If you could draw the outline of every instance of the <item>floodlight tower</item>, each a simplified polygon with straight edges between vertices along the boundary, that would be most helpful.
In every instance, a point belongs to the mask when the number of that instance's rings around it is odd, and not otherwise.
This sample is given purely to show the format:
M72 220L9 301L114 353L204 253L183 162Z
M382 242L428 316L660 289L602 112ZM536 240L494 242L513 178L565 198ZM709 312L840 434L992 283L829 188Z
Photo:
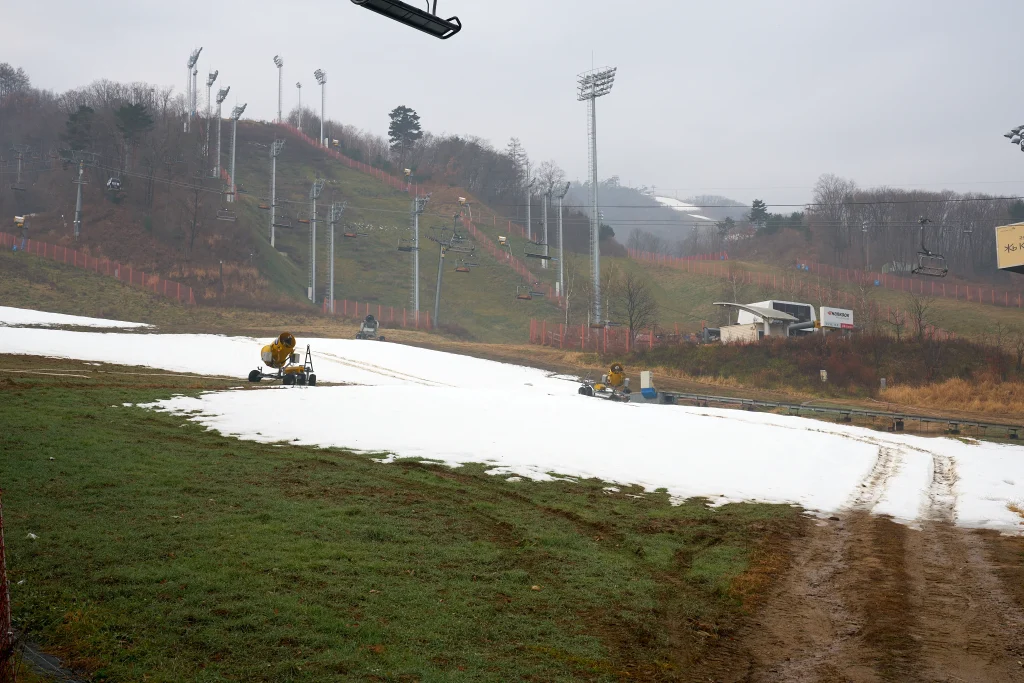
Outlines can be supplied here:
M276 161L285 143L284 139L275 139L271 146L270 154L272 165L271 190L269 205L270 205L270 244L273 249L275 245L276 202Z
M217 95L216 100L218 106L217 111L218 128L217 143L217 153L214 173L214 177L220 177L221 161L221 141L222 105L230 90L230 86L220 89Z
M186 90L187 104L187 113L185 127L186 132L190 131L191 125L191 119L193 114L192 107L193 82L194 76L193 72L196 66L200 54L203 48L193 50L187 62L187 86Z
M210 151L210 126L212 114L212 100L211 96L212 92L212 87L219 74L219 70L214 71L209 73L207 81L208 94L207 99L207 110L206 117L207 121L206 130L206 145L205 147L207 158Z
M234 202L236 190L236 179L235 174L236 168L235 164L236 158L237 127L238 121L245 110L246 104L234 106L231 116L233 125L232 138L231 166L230 177L230 190L229 201Z
M310 190L309 197L312 207L310 226L310 246L309 279L308 296L309 300L315 303L316 251L316 235L317 217L316 202L320 195L325 184L325 180L317 178L312 185Z
M596 99L609 94L613 86L617 67L603 67L578 74L577 100L588 102L588 129L589 145L588 150L591 193L591 261L593 297L593 323L600 324L602 311L600 295L600 225L598 187L597 156Z
M559 289L558 296L564 298L565 296L564 269L564 252L563 229L563 201L570 187L570 183L566 183L565 187L561 193L557 195L558 203L558 227L559 249Z
M325 98L326 74L322 69L318 69L313 73L318 83L321 87L322 101L321 106L320 129L320 138L319 143L324 145L324 132L325 110Z
M298 94L298 128L301 133L302 131L302 126L303 112L301 104L301 92L302 86L301 82L296 82L296 86Z
M283 86L283 60L279 55L275 55L273 59L279 73L278 102L278 123L283 123L282 112Z
M190 113L193 118L198 118L198 69L196 66L193 70L192 79L191 104L191 109Z
M419 217L424 211L429 200L429 196L416 196L413 200L412 204L411 219L413 231L413 242L411 247L413 260L412 279L413 305L414 315L418 316L420 300L419 265Z

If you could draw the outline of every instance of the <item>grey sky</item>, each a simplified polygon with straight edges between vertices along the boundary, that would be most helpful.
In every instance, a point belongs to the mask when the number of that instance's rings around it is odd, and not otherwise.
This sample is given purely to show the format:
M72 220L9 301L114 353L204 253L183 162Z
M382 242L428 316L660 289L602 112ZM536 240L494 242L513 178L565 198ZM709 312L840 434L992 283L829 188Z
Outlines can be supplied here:
M193 47L204 46L200 64L201 90L208 69L220 69L219 86L228 85L254 118L272 119L276 111L276 52L285 59L285 109L295 105L295 80L303 81L303 101L319 108L319 93L311 73L318 67L328 71L327 115L383 135L389 110L400 103L416 108L429 131L478 135L502 148L512 134L521 139L535 162L554 158L573 178L586 176L585 105L575 100L575 75L595 63L619 67L615 90L598 104L600 174L685 195L710 191L746 201L758 196L773 203L806 202L815 179L826 171L853 178L863 186L882 184L1024 194L1024 155L1000 136L1013 125L1024 124L1024 92L1020 86L1019 28L1024 26L1024 2L1009 0L712 2L592 0L439 0L439 14L460 16L465 30L450 41L439 41L387 21L346 1L182 0L160 4L136 0L5 2L2 11L6 31L0 60L26 68L36 86L61 90L100 79L144 80L183 89L186 57Z

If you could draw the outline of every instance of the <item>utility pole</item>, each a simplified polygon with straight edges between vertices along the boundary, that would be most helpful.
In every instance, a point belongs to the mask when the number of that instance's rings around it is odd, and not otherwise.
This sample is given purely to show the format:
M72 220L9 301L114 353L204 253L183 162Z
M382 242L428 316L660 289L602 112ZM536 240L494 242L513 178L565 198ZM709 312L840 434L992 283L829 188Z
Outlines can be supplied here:
M563 229L563 201L570 187L570 183L566 183L566 185L562 192L558 195L558 227L559 249L559 289L558 296L563 298L567 295L565 293L564 270L564 252Z
M315 291L316 269L316 238L317 212L316 201L319 197L325 184L323 179L317 178L313 183L310 190L309 196L312 206L312 212L310 224L310 255L308 297L311 302L316 303Z
M865 271L870 270L869 245L869 235L868 231L869 223L866 219L862 221L862 230L864 242L865 258Z
M74 181L77 185L77 194L75 214L74 225L74 235L76 242L79 238L81 230L82 208L82 186L84 183L83 177L84 171L84 160L79 160L78 169L78 176L76 181Z
M532 194L533 194L532 189L537 179L534 178L529 180L528 184L526 186L526 212L527 234L526 236L529 241L532 241L532 221L531 216ZM527 178L529 178L530 170L529 164L527 164Z
M278 96L278 123L283 123L282 111L283 89L283 59L278 55L274 55L274 61L279 73Z
M321 88L322 101L321 106L320 129L320 137L319 144L324 145L325 101L326 77L326 72L318 68L314 73L316 79Z
M552 192L552 188L550 184L544 196L543 212L544 256L546 257L550 257L549 248L548 214L548 205L549 205ZM549 258L545 258L541 262L542 269L548 269L548 264Z
M222 105L230 90L230 86L219 90L216 100L217 102L217 119L218 123L217 142L217 153L214 173L214 177L219 178L221 166L221 141Z
M617 68L605 67L578 74L578 101L586 101L588 105L588 127L589 145L588 150L591 192L591 258L593 305L593 317L592 324L602 325L602 310L600 294L600 221L598 194L596 110L596 99L611 92Z
M423 212L429 200L429 196L416 196L413 200L412 205L411 218L413 233L413 242L412 246L413 262L412 277L413 307L414 315L418 318L420 302L420 296L419 287L420 283L419 274L419 217Z
M238 121L248 104L243 104L234 107L232 114L233 127L232 138L231 164L230 179L230 188L229 201L234 202L236 198L235 196L237 183L235 174L236 168L236 155L237 127Z
M296 86L298 94L298 128L301 133L303 130L302 123L303 125L303 112L301 104L301 92L302 86L301 82L296 82Z
M269 203L270 207L270 243L272 248L275 248L275 239L276 205L277 201L276 194L276 161L285 143L284 139L275 139L271 146L270 154L272 165L271 182L270 199Z
M206 130L206 138L205 153L207 157L207 164L210 151L210 128L212 113L212 101L211 97L212 91L212 87L219 74L219 70L216 70L208 74L207 85L208 90L207 105L207 112L206 117L207 121Z
M346 203L342 202L340 203L336 202L331 205L330 224L330 253L329 276L329 284L327 296L328 302L328 310L333 314L335 310L334 279L335 259L335 231L336 225L340 222L343 212L346 207Z
M462 248L455 246L457 237L457 232L456 227L461 217L461 213L458 213L453 216L453 225L451 237L446 241L442 232L439 239L432 237L430 239L439 244L439 256L438 271L436 283L433 326L437 328L439 321L439 307L441 295L442 278L444 270L444 259L447 252L472 254L474 250Z

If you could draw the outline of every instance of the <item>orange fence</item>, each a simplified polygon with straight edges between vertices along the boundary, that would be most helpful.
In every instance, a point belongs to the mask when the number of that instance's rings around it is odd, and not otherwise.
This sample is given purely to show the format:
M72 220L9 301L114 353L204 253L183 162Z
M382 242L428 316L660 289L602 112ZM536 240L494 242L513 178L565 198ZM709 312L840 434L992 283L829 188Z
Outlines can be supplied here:
M285 123L276 124L306 142L324 151L327 155L351 168L372 176L393 188L403 191L412 192L416 190L415 186L382 170L362 162L356 161L333 149L324 147L315 140L295 127Z
M568 325L531 319L529 330L529 343L539 345L571 350L590 351L603 354L612 353L626 353L701 341L701 333L680 332L678 323L672 329L657 327L638 331L634 337L626 326L606 326L598 328L589 328L585 325ZM901 309L887 308L885 321L896 320L905 329L904 334L908 337L913 335L911 316ZM929 325L925 325L925 336L932 339L949 340L957 338L954 333ZM880 308L875 313L880 316L882 312Z
M697 341L701 338L699 334L680 332L678 324L674 325L672 331L661 328L640 330L634 337L626 326L606 326L599 328L590 328L583 324L577 325L568 325L532 319L530 323L530 344L601 353L627 353L634 351Z
M192 287L176 282L167 280L155 275L104 259L98 259L76 250L31 239L23 239L7 233L0 233L0 248L15 249L86 270L116 278L125 283L189 304L196 304Z
M322 312L326 315L362 320L368 315L373 315L383 326L419 329L430 331L433 327L430 314L426 312L415 313L404 308L397 309L393 306L387 306L380 304L361 303L347 300L335 300L333 313L328 310L328 303L325 299L322 305Z
M933 297L946 298L1006 307L1024 308L1024 296L1022 292L982 285L932 279L928 281L889 274L865 272L817 263L797 263L796 267L798 271L841 284L846 283L861 286L872 286ZM734 275L745 283L765 284L782 282L782 288L793 288L788 283L797 279L788 276L740 271L733 271L724 263L705 263L703 259L691 259L629 250L631 257L638 261L671 267L699 274L725 277ZM723 251L717 261L729 260Z

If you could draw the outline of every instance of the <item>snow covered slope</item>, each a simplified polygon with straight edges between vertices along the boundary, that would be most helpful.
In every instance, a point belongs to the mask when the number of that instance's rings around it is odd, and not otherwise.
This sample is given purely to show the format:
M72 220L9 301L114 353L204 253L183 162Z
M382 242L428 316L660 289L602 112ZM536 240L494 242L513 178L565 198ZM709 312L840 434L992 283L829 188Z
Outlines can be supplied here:
M404 457L430 458L453 465L470 462L490 463L492 473L546 479L552 476L595 477L612 482L664 489L676 497L704 496L715 502L751 500L801 504L811 510L863 509L905 520L946 519L963 525L1023 531L1022 520L1009 506L1024 503L1024 447L898 435L795 417L712 409L612 403L577 395L575 381L535 369L388 343L349 340L299 339L311 345L319 380L348 386L270 387L207 393L198 397L175 397L147 406L153 409L173 411L210 428L243 439L349 448ZM238 377L240 382L257 363L260 346L270 340L215 336L77 332L9 327L0 334L0 352L54 356ZM448 422L459 428L439 430L436 425Z
M147 324L103 319L37 311L25 309L0 306L0 326L36 325L41 326L72 326L110 328L140 328L151 327Z

